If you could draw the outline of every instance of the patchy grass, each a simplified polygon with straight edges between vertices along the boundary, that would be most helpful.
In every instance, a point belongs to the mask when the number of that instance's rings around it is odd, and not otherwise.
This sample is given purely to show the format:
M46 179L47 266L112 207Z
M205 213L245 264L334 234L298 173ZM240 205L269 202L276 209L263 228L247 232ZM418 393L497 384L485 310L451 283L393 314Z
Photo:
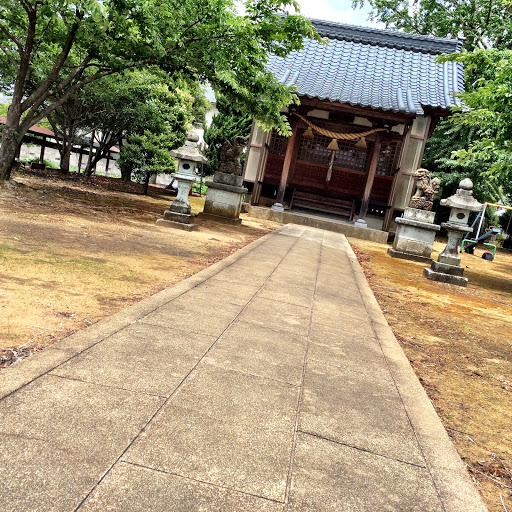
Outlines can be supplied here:
M120 180L97 177L88 182L75 174L66 179L56 176L43 176L32 173L19 175L16 179L19 185L11 189L0 189L0 348L12 348L21 357L25 356L181 280L216 262L277 227L273 222L245 220L242 226L230 226L200 219L199 231L189 233L154 224L173 199L165 189L150 187L150 196L141 196L139 184L124 185ZM201 211L205 198L191 197L193 211ZM5 350L4 364L12 363L11 351Z
M351 239L369 282L396 336L437 411L458 451L476 482L488 507L491 512L503 512L502 497L508 510L512 510L512 378L512 253L500 249L493 263L481 259L482 250L477 250L475 256L462 254L462 264L466 267L465 276L469 278L469 286L465 288L429 281L421 276L425 264L391 258L386 253L388 246ZM436 259L443 245L435 243L433 255Z

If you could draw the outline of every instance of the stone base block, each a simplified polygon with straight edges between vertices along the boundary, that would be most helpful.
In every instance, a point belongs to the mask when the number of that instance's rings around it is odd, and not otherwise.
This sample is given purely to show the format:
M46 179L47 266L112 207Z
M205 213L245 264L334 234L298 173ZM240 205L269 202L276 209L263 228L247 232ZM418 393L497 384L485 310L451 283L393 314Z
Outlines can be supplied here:
M225 223L226 224L237 225L241 224L242 220L243 219L237 218L233 218L216 215L211 214L203 212L197 215L198 218L203 218L208 220L212 220Z
M428 211L409 207L404 210L403 217L405 219L412 220L429 224L433 224L435 217L435 212Z
M186 224L178 222L166 220L164 219L159 219L155 222L160 225L165 225L165 226L174 228L187 231L192 231L197 229L197 224Z
M436 261L433 261L431 267L431 269L436 272L462 277L464 272L464 268L460 266L456 265L451 265Z
M185 213L181 213L169 210L164 211L164 219L170 221L176 222L184 224L192 224L195 217L195 215Z
M464 277L452 275L434 271L430 268L425 268L423 274L427 279L444 283L451 284L459 286L466 287L468 282L468 279Z
M238 219L240 212L243 195L247 193L247 189L243 187L239 187L221 183L216 183L215 181L209 185L204 207L203 213L219 217L223 217L231 219Z
M368 228L367 222L363 219L358 219L354 222L354 226L360 228Z
M441 253L438 258L438 262L449 266L460 266L461 259L458 255L456 256L451 256Z
M220 172L216 172L214 175L213 182L218 184L222 184L237 187L242 187L243 183L243 176L240 176L227 173Z
M428 264L432 263L432 259L429 257L394 250L395 249L388 249L388 254L392 257L397 258L426 263Z
M167 211L180 214L190 214L191 208L189 204L179 201L175 200L170 206L169 210L167 210Z

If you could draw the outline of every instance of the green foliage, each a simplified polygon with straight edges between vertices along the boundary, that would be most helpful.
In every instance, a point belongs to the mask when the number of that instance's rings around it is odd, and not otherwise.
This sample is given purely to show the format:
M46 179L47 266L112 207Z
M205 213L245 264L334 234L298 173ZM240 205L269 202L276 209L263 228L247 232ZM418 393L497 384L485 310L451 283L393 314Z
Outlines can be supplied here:
M248 137L250 133L252 122L251 116L235 109L226 98L219 96L216 105L219 112L214 117L211 125L205 132L205 141L208 145L205 155L208 160L204 170L206 175L211 175L219 170L220 166L220 152L223 144L226 140L233 141L236 136Z
M510 171L512 162L509 144L511 138L509 101L511 78L510 52L506 50L512 48L512 3L508 0L471 0L464 2L456 0L353 0L353 6L371 5L372 9L371 17L389 26L409 32L445 37L464 37L463 47L465 51L459 56L448 56L445 60L454 59L465 63L465 94L461 97L467 107L448 120L440 122L427 144L422 165L428 168L441 179L444 189L443 196L453 192L462 178L470 176L475 186L475 196L482 201L498 201L511 192Z
M192 114L194 123L199 123L204 126L206 125L206 113L211 107L211 103L207 98L202 88L198 86L195 90L191 91L191 93L194 99L192 107Z
M391 27L409 32L442 37L464 37L464 48L469 51L479 48L512 48L512 7L509 1L499 0L353 0L353 7L361 7L366 4L372 8L370 18L380 21Z
M161 172L169 173L175 171L175 160L169 155L169 150L178 147L185 139L192 122L192 106L195 100L188 91L174 87L170 88L158 75L152 75L147 72L131 72L133 80L127 80L128 90L125 95L121 87L117 98L122 102L113 109L108 97L104 97L104 102L116 117L118 129L126 141L121 148L119 166L124 173L129 173L138 181L144 181L149 175Z
M149 175L163 172L170 173L175 171L175 162L169 154L169 144L166 138L165 134L155 134L147 131L142 134L134 134L130 135L127 143L123 146L119 160L119 165L121 169L128 169L135 181L140 183L145 181Z
M195 193L204 195L207 193L208 187L203 182L202 186L202 188L200 183L194 183L192 186L192 191Z
M465 147L455 148L451 156L456 163L463 168L479 173L483 186L493 192L489 200L498 200L512 193L512 50L504 50L490 49L461 54L456 56L447 56L444 60L455 60L464 63L468 71L478 76L473 88L460 96L465 106L452 116L451 121L461 132L465 131L473 134Z
M283 19L279 13L299 6L295 0L246 0L246 15L238 16L234 0L79 0L72 2L61 0L0 0L0 46L1 89L11 91L15 107L12 112L13 126L26 113L18 130L19 136L88 83L124 70L156 65L178 78L191 82L209 81L214 89L224 94L237 109L251 112L262 123L288 133L290 128L279 110L293 101L292 89L280 83L265 67L269 54L284 56L291 51L302 47L304 36L320 40L309 21L297 14L290 14Z

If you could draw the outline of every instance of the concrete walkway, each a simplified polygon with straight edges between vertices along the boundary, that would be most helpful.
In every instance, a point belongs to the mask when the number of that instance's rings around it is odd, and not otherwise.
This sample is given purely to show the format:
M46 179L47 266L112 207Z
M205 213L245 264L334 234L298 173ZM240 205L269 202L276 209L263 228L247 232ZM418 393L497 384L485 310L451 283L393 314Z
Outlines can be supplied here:
M18 365L0 372L0 511L230 511L237 512L322 511L484 512L485 508L421 386L389 328L343 235L289 224L191 278L77 334Z

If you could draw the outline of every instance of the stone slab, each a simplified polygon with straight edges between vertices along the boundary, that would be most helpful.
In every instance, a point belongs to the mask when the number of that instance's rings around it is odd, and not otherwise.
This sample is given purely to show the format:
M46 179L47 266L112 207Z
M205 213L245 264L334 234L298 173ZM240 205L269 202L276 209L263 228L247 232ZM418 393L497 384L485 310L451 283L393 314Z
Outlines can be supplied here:
M449 274L438 272L436 272L429 268L425 268L423 272L424 277L430 280L439 282L458 286L467 287L468 282L467 278Z
M192 224L196 216L191 214L181 213L175 211L169 210L164 211L164 219L170 221L186 224Z
M258 297L270 299L279 302L306 307L311 307L313 302L314 289L310 288L290 286L284 286L276 280L270 280L262 286L258 293Z
M171 221L164 219L158 219L156 222L157 225L173 228L188 231L192 231L197 229L198 228L197 224L188 224L179 222Z
M391 257L424 263L429 264L432 262L432 258L415 254L405 252L397 251L391 248L389 248L387 252Z
M285 211L286 212L277 212L267 208L249 205L248 210L248 216L268 220L285 224L292 223L298 225L317 228L344 234L349 237L372 241L379 243L387 243L388 232L367 228L358 228L352 224L336 221L332 221L318 216Z
M297 386L301 384L306 344L306 339L292 333L277 331L264 327L242 322L238 322L228 328L206 357L205 362L216 366L287 383Z
M451 265L443 263L437 261L433 261L431 265L431 269L435 272L443 273L461 277L463 277L464 269L462 266L455 265Z
M189 297L185 297L181 300L176 300L155 310L151 313L141 318L140 321L147 324L165 327L171 327L175 325L181 330L185 328L194 333L200 333L218 337L232 322L242 309L241 305L232 304L226 301L218 300L195 302L189 300Z
M18 512L40 510L73 511L119 455L125 450L162 404L163 399L147 395L50 376L44 376L2 401L0 405L0 436L3 448L0 452L0 511L14 510Z
M290 332L300 336L307 336L309 329L311 312L309 308L299 306L268 299L261 297L256 297L244 310L239 316L239 320L277 330Z
M259 429L270 429L274 431L292 432L295 419L299 390L295 386L230 369L216 366L204 361L192 373L173 398L171 405L194 409L201 409L201 414L215 419Z
M356 512L383 511L406 512L445 512L426 469L381 457L322 439L302 434L298 435L291 485L289 511Z
M144 436L127 451L124 460L206 483L254 495L273 500L284 501L293 435L292 432L275 431L270 428L257 429L250 425L237 423L224 415L214 417L204 414L197 403L194 408L175 407L171 404L163 409L150 426Z
M216 339L216 336L181 331L173 327L162 327L137 323L126 328L62 365L51 373L57 375L108 386L164 396L169 396L176 388Z
M188 512L195 511L208 512L231 511L258 512L282 512L283 506L279 503L217 486L211 485L144 467L132 465L121 461L111 471L80 509L89 512L142 512L157 511Z
M242 219L238 218L234 218L217 215L212 214L208 213L202 212L197 215L197 217L201 219L210 220L232 225L239 225L242 223Z
M357 370L330 366L313 361L308 361L305 378L303 401L299 422L300 430L381 455L418 465L426 465L400 397L386 368L366 366Z

